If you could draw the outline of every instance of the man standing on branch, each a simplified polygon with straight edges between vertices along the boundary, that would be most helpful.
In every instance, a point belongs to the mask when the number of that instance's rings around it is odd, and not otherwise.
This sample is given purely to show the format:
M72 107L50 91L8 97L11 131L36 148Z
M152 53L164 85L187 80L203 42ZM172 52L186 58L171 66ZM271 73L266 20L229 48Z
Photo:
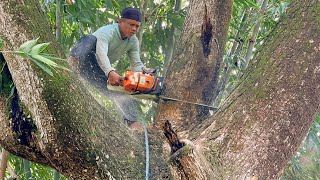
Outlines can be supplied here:
M127 54L129 57L131 70L137 72L141 72L143 71L151 73L155 70L151 69L147 69L141 61L140 59L139 40L135 35L139 29L141 21L141 12L135 8L126 8L121 12L121 17L118 22L101 27L91 35L86 35L79 40L72 50L69 57L68 62L72 69L93 85L103 91L106 91L106 82L113 86L118 86L122 84L123 77L118 74L112 66L113 63L120 59L123 55ZM116 103L120 109L126 109L126 105L130 106L127 96L125 100L119 103ZM124 117L128 120L136 120L136 115L132 115L132 117ZM131 113L125 111L126 115ZM121 101L117 96L116 100Z

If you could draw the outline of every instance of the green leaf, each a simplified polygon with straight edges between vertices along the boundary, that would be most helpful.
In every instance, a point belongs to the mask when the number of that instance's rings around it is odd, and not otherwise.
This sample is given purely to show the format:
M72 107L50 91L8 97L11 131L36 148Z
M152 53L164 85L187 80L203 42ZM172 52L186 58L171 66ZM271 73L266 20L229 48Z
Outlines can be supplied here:
M117 8L120 8L120 6L116 0L112 0L113 6Z
M118 18L118 16L116 16L108 12L105 12L105 14L106 14L108 18L110 18L114 20L117 20Z
M318 115L316 117L316 121L319 125L320 123L320 113L318 113Z
M10 85L11 91L10 89L10 93L8 97L9 98L13 97L15 88L15 85L13 83Z
M2 38L0 38L0 50L3 48L4 44L4 42Z
M30 56L33 58L31 59L35 59L50 66L57 67L58 67L58 64L51 60L43 56L35 54L35 55Z
M113 4L111 0L106 0L105 3L105 5L108 10L112 10L113 6Z
M6 65L6 63L5 62L1 62L0 71L0 73L2 73Z
M253 6L254 8L258 8L259 7L254 1L250 0L245 0L247 4Z
M37 42L39 38L36 38L38 39L28 41L22 44L19 48L19 50L27 53L30 52L31 48L36 45Z
M50 56L42 55L46 58L52 60L60 60L61 62L61 60L65 61L65 59L58 58ZM56 67L61 69L66 70L71 72L71 70L66 67L59 64L58 63Z
M30 54L33 54L31 55L35 54L39 54L40 53L47 48L50 43L40 43L42 44L38 44L32 47Z
M66 61L66 59L62 59L62 58L55 57L49 54L48 54L43 53L39 54L49 59L54 60Z
M84 17L79 17L79 20L86 23L91 24L93 24L92 21L91 21L88 19Z
M4 91L3 90L3 77L0 73L0 92Z
M135 0L133 1L134 7L139 7L139 2L138 4L137 0Z
M13 54L17 55L23 58L30 58L30 56L25 52L13 52Z
M74 15L70 14L71 15L67 15L63 18L66 20L67 20L71 19L75 17Z
M59 68L64 70L71 71L71 70L65 67L54 62L53 60L60 59L58 60L63 60L58 58L53 57L40 54L38 55L32 55L32 58L38 60L38 61L48 65L49 66Z
M34 58L31 58L31 59L34 63L48 74L51 76L53 76L53 74L49 67L46 66L40 62L38 62L40 61Z

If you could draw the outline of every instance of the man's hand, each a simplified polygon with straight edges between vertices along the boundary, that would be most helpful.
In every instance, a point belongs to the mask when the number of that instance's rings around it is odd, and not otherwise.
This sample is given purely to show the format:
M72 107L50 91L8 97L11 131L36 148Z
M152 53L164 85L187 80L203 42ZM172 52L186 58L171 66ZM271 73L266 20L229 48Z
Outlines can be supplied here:
M124 78L118 74L114 71L110 71L108 75L108 83L112 85L113 86L117 86L122 85L122 82Z

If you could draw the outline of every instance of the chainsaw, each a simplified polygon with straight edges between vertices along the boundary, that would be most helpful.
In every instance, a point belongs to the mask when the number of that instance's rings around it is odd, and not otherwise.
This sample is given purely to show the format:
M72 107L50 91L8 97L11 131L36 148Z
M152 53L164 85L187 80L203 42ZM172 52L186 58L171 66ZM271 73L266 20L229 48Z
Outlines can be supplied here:
M213 110L216 110L217 108L212 106L199 103L191 102L174 98L168 97L161 95L163 87L163 82L164 78L163 77L159 77L158 74L159 68L157 67L152 74L150 74L146 71L140 72L126 71L124 75L124 79L122 82L122 86L112 86L108 82L107 87L109 90L121 92L135 96L136 98L143 99L152 100L157 102L160 99L167 101L176 101L184 103L197 105L200 106L207 107Z

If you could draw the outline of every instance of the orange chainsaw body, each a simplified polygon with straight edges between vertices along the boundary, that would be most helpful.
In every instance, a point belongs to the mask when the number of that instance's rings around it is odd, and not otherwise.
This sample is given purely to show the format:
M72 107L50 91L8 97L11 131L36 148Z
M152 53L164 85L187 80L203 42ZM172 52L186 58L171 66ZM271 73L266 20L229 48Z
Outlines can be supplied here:
M123 88L126 92L127 91L135 93L139 92L140 93L146 93L155 92L159 83L159 79L156 77L149 74L147 74L140 72L136 72L128 71L125 73L125 77L123 81Z

